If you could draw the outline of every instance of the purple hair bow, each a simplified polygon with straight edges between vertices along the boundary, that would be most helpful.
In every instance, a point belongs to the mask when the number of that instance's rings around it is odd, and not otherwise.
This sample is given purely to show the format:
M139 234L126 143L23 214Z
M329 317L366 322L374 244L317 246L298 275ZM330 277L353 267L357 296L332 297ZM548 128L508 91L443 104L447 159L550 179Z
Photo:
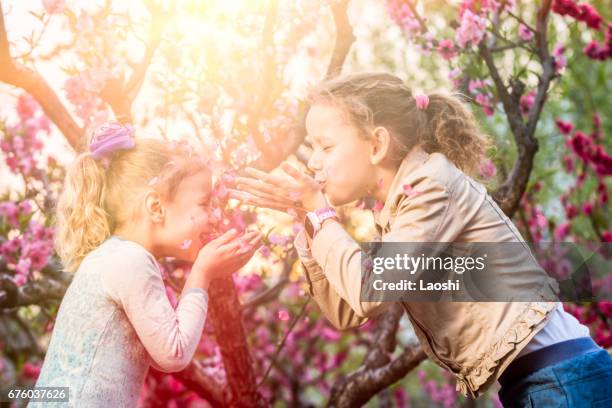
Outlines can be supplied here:
M104 157L107 166L107 161L112 153L118 150L129 149L133 148L135 145L134 139L132 137L134 130L133 126L129 125L122 125L118 123L110 123L102 126L94 132L89 148L93 158L97 160Z

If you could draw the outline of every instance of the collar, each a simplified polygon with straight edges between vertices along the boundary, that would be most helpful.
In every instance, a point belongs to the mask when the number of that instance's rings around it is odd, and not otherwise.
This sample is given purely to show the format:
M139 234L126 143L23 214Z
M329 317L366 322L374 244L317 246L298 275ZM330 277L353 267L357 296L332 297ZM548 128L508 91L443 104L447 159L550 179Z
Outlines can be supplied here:
M424 163L430 155L419 146L416 146L409 151L402 161L395 176L391 184L383 207L380 212L374 212L375 223L381 228L384 229L387 224L391 214L395 209L397 202L397 198L404 193L403 190L404 180L406 176Z

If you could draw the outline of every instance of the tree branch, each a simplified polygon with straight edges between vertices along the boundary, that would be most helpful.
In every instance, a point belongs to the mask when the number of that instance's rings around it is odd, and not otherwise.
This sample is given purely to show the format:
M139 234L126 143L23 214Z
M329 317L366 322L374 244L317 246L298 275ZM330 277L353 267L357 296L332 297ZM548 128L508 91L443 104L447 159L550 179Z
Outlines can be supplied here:
M399 321L404 312L403 306L396 302L388 311L377 320L378 330L362 366L355 372L334 384L328 404L329 407L347 407L362 406L378 393L403 377L427 357L420 347L405 349L403 353L395 359L391 360L391 356L396 346L396 336L399 325Z
M24 90L34 97L38 101L45 113L64 135L71 146L78 152L83 151L85 147L85 141L83 135L83 130L77 124L71 115L63 105L53 90L42 77L36 72L15 61L11 56L2 7L0 2L0 81L4 82Z
M233 280L229 279L220 279L212 283L210 290L210 300L209 307L215 330L215 334L221 353L231 395L231 401L227 404L234 407L245 407L254 408L265 405L265 401L256 388L256 379L240 313L240 306Z
M279 151L273 144L266 141L259 129L259 122L263 112L267 111L272 93L276 75L276 57L274 41L274 27L276 22L278 5L277 0L269 0L262 36L261 53L263 70L259 87L259 92L255 95L256 100L249 112L247 124L250 133L253 138L255 144L262 154L262 158L266 161L273 158Z
M347 10L350 0L342 0L331 6L336 29L336 39L333 52L330 60L325 78L328 79L336 76L340 74L347 55L356 39L354 35L352 27L348 18Z
M122 78L113 78L107 81L104 87L100 93L100 97L110 106L119 122L132 123L131 107L138 94L153 56L161 40L163 29L169 18L168 14L160 5L153 1L149 0L145 4L151 15L151 19L149 31L149 37L146 46L145 54L140 62L134 69L130 78L124 82ZM174 7L173 1L170 7Z
M544 72L540 76L536 97L528 114L527 123L524 123L519 110L520 98L523 92L524 86L520 81L513 81L512 86L512 94L508 93L494 64L492 56L484 43L480 44L480 53L488 67L504 106L517 147L517 158L507 178L492 195L506 215L511 216L516 212L523 194L526 188L533 165L533 161L538 149L538 142L535 136L535 131L547 94L551 81L555 78L554 61L548 51L547 26L552 0L544 0L537 14L536 39L537 53Z
M180 381L192 391L196 393L214 407L226 407L230 397L227 385L221 382L214 377L206 373L204 369L198 361L194 360L182 371L174 374L177 378Z
M347 10L350 0L341 0L332 6L332 12L336 28L336 40L333 52L327 69L325 78L328 79L338 75L341 71L347 55L355 39L351 25L347 15ZM282 145L273 155L267 156L263 155L257 160L249 165L251 166L266 171L272 170L276 167L289 156L295 152L304 141L306 133L304 125L304 119L309 108L308 104L302 102L298 108L298 112L291 130L287 132L286 140Z

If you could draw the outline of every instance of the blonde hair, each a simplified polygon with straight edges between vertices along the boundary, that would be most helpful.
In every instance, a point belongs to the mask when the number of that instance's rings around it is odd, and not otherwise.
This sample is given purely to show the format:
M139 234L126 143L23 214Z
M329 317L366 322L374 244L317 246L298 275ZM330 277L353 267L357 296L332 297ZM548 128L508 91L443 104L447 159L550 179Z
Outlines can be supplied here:
M460 169L469 175L476 176L478 172L478 167L491 145L490 139L483 133L470 110L463 102L460 94L447 94L435 92L428 95L429 103L427 109L418 109L413 92L400 78L388 73L359 73L341 76L325 81L311 91L309 95L309 103L314 104L319 102L330 103L343 109L348 115L350 122L358 128L363 136L377 126L385 127L392 137L392 152L390 160L399 162L414 145L421 145L427 153L441 152Z
M94 159L89 151L79 154L68 168L63 188L58 200L56 210L56 231L54 241L54 247L66 271L75 272L85 256L111 236L116 228L131 220L138 215L138 204L149 186L153 186L165 198L171 201L182 179L205 170L209 171L208 163L196 155L183 145L171 144L167 141L145 138L137 141L132 149L118 151L114 153L107 170L102 163Z

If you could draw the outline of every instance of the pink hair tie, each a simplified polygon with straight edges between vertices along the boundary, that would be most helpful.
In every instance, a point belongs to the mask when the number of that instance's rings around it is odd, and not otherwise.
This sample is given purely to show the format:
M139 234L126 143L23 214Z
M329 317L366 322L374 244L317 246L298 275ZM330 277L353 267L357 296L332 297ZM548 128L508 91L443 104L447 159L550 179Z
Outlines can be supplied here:
M102 159L105 167L108 168L111 155L116 151L126 149L130 149L135 146L135 142L132 136L134 132L134 128L130 125L122 125L118 123L109 123L102 126L94 132L89 147L92 157L96 160Z
M429 102L429 97L425 94L421 92L416 92L412 94L415 99L417 108L421 110L423 110L427 109Z

